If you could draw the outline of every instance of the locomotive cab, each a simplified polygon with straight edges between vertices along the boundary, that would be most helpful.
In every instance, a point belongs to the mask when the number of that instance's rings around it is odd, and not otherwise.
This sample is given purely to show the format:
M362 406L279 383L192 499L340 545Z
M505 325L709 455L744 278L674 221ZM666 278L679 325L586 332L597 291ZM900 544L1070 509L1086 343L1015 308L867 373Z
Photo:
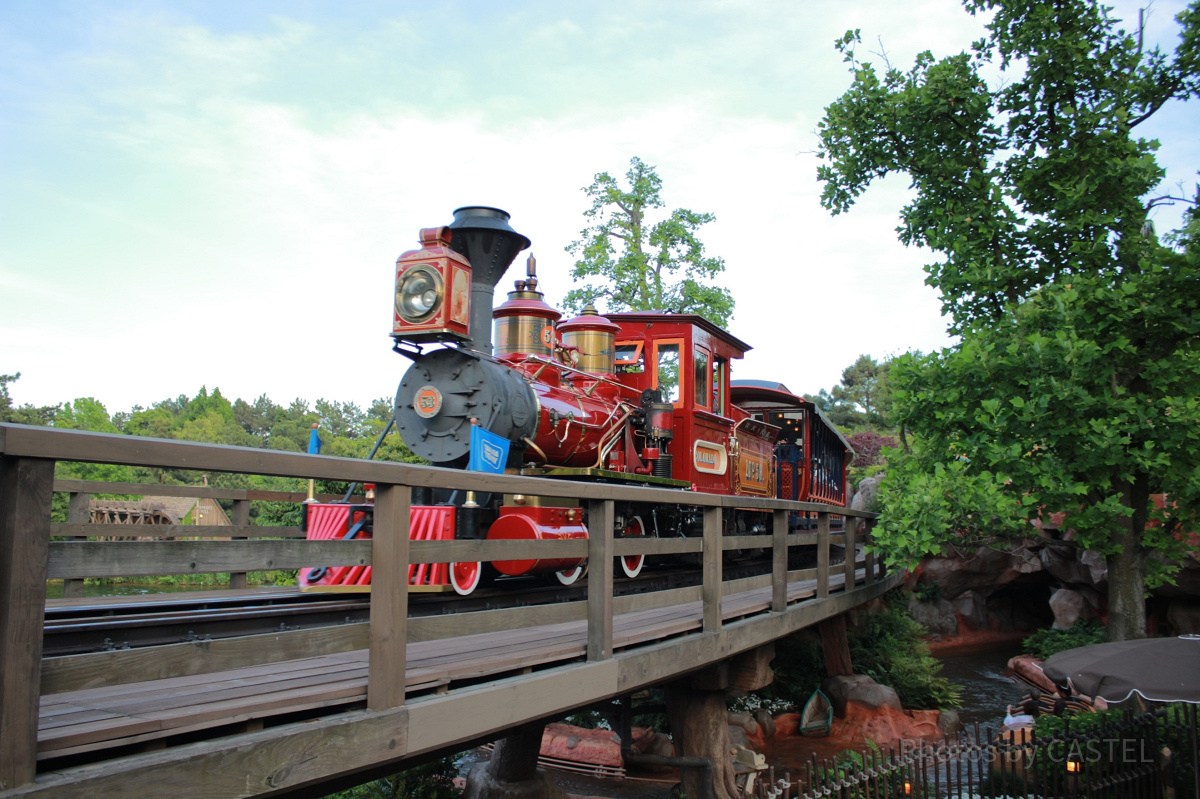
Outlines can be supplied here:
M775 481L772 466L774 438L777 432L770 425L753 419L730 400L730 362L742 359L751 346L699 315L658 312L610 313L607 317L621 327L616 339L615 367L618 379L639 390L657 391L663 402L670 405L673 433L672 476L704 492L773 496Z

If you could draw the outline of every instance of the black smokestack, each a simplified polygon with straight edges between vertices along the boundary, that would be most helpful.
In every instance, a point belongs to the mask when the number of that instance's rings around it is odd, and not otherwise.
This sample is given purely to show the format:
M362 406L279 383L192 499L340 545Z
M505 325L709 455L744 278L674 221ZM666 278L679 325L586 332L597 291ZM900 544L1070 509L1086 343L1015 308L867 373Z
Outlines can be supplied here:
M451 248L467 258L472 267L470 335L472 348L487 354L492 354L492 315L495 287L520 251L530 247L530 240L509 226L509 214L501 209L482 206L470 206L456 209L450 227L452 231Z

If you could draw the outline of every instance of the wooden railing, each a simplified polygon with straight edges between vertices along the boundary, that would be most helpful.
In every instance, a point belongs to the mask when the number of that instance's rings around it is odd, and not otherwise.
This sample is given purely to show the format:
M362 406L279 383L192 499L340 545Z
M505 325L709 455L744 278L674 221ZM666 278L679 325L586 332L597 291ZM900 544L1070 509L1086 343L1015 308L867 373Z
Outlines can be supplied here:
M410 642L582 620L587 624L586 662L595 663L614 658L614 617L623 613L700 601L703 607L702 634L722 630L722 597L770 585L770 614L789 611L788 583L814 579L818 599L856 586L856 564L865 567L865 586L881 587L882 567L870 552L856 562L856 546L867 541L875 515L826 505L457 471L410 465L0 424L0 752L0 792L32 782L36 773L39 696L80 689L188 675L362 649L369 650L366 707L378 712L405 706L407 648ZM213 573L294 569L314 565L373 565L370 622L273 634L271 646L236 638L209 642L202 648L178 645L42 659L46 580ZM205 535L230 535L234 540L184 540L94 541L86 536L114 534L109 525L90 525L80 521L86 493L101 491L98 485L53 480L58 460L374 483L376 487L374 533L370 541L300 541L298 529L250 526L250 503L257 501L301 501L304 495L207 488L153 486L153 494L175 492L234 500L233 528L202 528ZM587 601L427 618L408 618L408 564L546 558L588 558ZM577 498L587 509L591 536L584 541L409 541L410 491L415 487ZM701 554L703 579L699 585L615 598L613 590L615 556ZM699 507L704 512L702 537L613 539L616 502ZM772 551L772 574L736 580L722 580L723 552L768 549ZM765 511L773 521L771 535L722 535L724 514L733 508ZM55 489L73 494L70 522L51 524L51 498ZM816 547L816 568L788 571L788 549L795 546ZM789 535L787 517L794 510L818 514L816 532ZM104 493L138 494L148 487L106 483ZM843 544L848 555L843 566L831 565L830 544ZM830 514L846 516L845 532L830 531ZM160 531L172 535L197 535L197 527ZM830 580L841 571L846 580Z

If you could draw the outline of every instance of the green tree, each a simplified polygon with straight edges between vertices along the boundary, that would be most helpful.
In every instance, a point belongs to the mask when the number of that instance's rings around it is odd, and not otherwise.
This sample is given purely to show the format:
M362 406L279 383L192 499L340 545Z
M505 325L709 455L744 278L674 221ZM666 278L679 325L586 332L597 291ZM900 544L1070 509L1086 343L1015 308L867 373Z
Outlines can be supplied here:
M1149 220L1163 173L1153 157L1157 144L1134 132L1171 99L1186 99L1200 90L1200 3L1178 15L1182 40L1173 54L1144 48L1138 35L1125 32L1095 0L965 0L970 13L993 13L987 35L967 52L937 60L923 52L908 73L887 65L882 74L856 57L857 31L837 42L854 75L852 87L828 108L821 124L823 204L834 213L846 211L873 180L893 172L908 174L914 199L901 210L900 239L940 254L925 270L961 343L929 356L906 356L894 362L895 421L918 435L910 459L894 458L882 494L885 516L875 535L891 560L911 560L954 541L1029 534L1028 522L1044 509L1065 511L1077 545L1105 553L1109 569L1109 638L1120 640L1144 635L1144 590L1170 575L1160 565L1180 556L1200 499L1200 246L1194 212L1183 229L1160 243ZM1167 494L1170 513L1156 510L1152 495ZM998 69L1001 81L993 89L980 74Z
M20 372L9 375L0 374L0 422L6 422L20 424L45 426L51 424L60 407L56 406L47 406L37 407L27 404L23 405L19 408L14 406L9 392L8 384L14 382L20 378Z
M665 207L660 195L661 180L653 167L634 157L625 176L630 188L626 191L608 172L596 173L594 182L583 190L593 202L584 215L590 224L566 250L577 259L570 274L575 282L585 281L585 285L567 292L563 306L577 312L587 305L604 299L608 311L668 310L678 313L697 313L724 327L733 313L734 301L729 291L711 283L725 269L722 258L707 256L696 231L716 218L711 214L675 208L667 218L652 224L647 215L654 209Z

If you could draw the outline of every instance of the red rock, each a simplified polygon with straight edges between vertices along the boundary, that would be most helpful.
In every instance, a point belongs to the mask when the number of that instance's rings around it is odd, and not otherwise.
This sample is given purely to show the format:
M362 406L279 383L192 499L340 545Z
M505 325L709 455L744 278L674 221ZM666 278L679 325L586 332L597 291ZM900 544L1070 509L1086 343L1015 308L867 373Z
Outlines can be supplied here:
M543 736L540 755L573 762L616 767L620 767L623 763L620 751L620 745L617 734L608 730L579 728L564 724L547 724Z
M937 737L941 735L937 725L938 711L901 711L887 705L871 708L851 700L847 704L845 717L834 720L831 737L844 742L846 748L861 749L865 740L871 740L883 747L898 745L901 741Z
M799 727L799 713L786 713L780 715L775 718L776 732L776 736L795 736Z

